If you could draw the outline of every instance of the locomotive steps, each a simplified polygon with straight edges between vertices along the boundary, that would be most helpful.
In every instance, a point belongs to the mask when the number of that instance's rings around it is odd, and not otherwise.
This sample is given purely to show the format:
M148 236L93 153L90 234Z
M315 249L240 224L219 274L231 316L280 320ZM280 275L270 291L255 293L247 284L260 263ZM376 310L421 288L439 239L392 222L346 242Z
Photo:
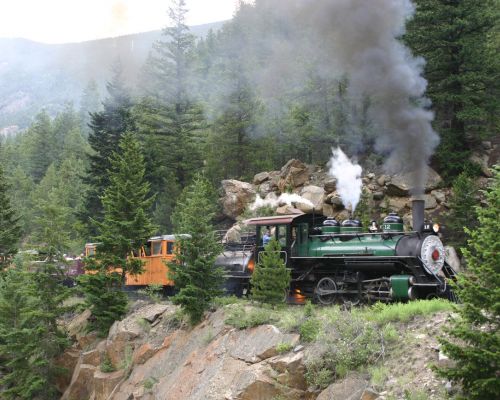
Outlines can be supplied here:
M379 399L402 398L408 393L431 399L444 399L449 388L430 371L429 365L445 358L439 352L436 337L449 316L450 304L441 300L389 305L376 305L365 309L343 310L339 307L289 306L278 309L264 308L248 301L226 298L221 300L199 325L191 327L184 322L176 307L168 303L148 304L143 301L134 303L128 316L123 320L115 323L106 339L100 339L93 333L84 333L89 312L76 316L67 326L76 343L58 362L72 372L58 382L63 399L248 399Z

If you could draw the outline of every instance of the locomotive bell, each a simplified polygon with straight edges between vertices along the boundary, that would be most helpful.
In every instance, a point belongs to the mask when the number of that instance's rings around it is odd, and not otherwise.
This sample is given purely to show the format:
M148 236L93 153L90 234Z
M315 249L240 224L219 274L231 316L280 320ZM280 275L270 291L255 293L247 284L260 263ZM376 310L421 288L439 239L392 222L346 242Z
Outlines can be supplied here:
M362 224L359 220L355 219L347 219L342 222L340 230L340 233L361 233L362 231Z
M392 211L389 215L384 218L382 228L383 232L403 232L404 228L403 227L403 221L401 217L396 213Z

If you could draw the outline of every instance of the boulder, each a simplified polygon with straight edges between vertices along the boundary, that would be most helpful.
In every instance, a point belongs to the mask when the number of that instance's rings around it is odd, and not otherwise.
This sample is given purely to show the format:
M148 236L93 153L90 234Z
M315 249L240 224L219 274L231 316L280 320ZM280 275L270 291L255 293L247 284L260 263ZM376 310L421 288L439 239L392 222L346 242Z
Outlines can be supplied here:
M229 350L230 355L234 358L242 360L249 363L256 363L266 359L277 355L276 346L281 343L290 343L293 347L299 342L299 335L295 334L284 334L276 327L272 325L262 325L245 331L234 331L231 335L231 339L232 345Z
M324 190L327 194L332 192L336 190L336 185L337 181L336 178L329 178L324 184Z
M77 334L76 339L79 347L84 350L88 350L94 348L100 339L97 332L90 332L90 333L82 335L83 334Z
M461 268L461 263L457 253L454 247L450 246L445 246L446 258L446 260L451 267L457 272L460 272Z
M376 181L379 186L383 187L385 184L387 180L387 177L385 175L381 175Z
M83 364L94 365L92 366L98 367L101 363L103 353L103 349L98 347L103 347L98 345L99 346L95 349L88 351L82 353L81 355ZM105 345L105 341L101 342Z
M303 214L303 212L301 210L290 205L285 205L278 207L276 210L276 214L279 215L284 215L299 214Z
M264 365L257 365L253 368L245 369L238 374L232 385L230 399L246 400L265 399L271 399L276 398L280 395L280 391L277 387L273 379L269 377L269 373Z
M241 241L241 227L239 224L235 224L227 231L222 240L223 243L240 243Z
M312 208L309 204L297 202L296 206L302 211L307 213L308 212L312 212L314 207L314 210L320 213L322 212L322 210L324 199L324 192L323 188L313 185L309 185L302 189L300 194L302 198L309 200L312 204Z
M342 200L340 196L337 192L333 192L333 193L328 194L325 199L325 203L330 204L332 205L334 209L338 209L339 210L344 208L344 206Z
M407 198L403 197L393 197L388 199L388 204L391 211L396 212L400 214L405 209L409 208L409 203Z
M121 382L124 377L124 370L120 370L108 373L101 372L100 370L96 370L94 374L95 400L107 400L117 385Z
M384 197L384 193L380 191L376 192L374 192L372 196L373 200L374 200L378 201L383 199Z
M352 375L343 379L332 384L327 388L320 393L316 400L332 400L336 399L349 400L359 400L364 391L367 387L368 383L363 377L356 375Z
M307 182L309 178L309 170L305 164L298 160L292 159L287 162L283 167L280 172L280 179L278 185L279 190L283 193L288 191L288 189L292 189L303 186Z
M224 194L221 200L224 215L225 215L233 219L242 214L248 205L255 201L256 193L252 185L248 183L235 180L222 180L222 187Z
M439 204L445 203L446 199L446 195L444 191L440 190L432 190L431 193Z
M392 176L390 181L387 185L387 194L391 196L408 196L410 193L410 183L412 182L412 178L410 172L405 174L399 174ZM427 166L427 179L424 188L426 193L430 192L438 187L442 183L442 178L431 168Z
M259 185L266 181L270 180L270 176L269 172L262 172L257 174L256 174L253 179L253 184L255 185Z
M278 371L280 374L277 378L278 381L286 386L295 388L301 390L307 390L307 384L305 379L304 352L298 352L274 357L268 360L268 362L274 370Z
M425 209L433 209L437 207L437 203L436 199L433 195L427 194L425 194L424 197L425 205Z
M96 372L97 368L94 366L86 364L78 364L74 371L70 386L66 390L60 400L75 400L88 399L91 395L93 391L94 383L94 373Z
M379 393L374 390L370 388L368 388L363 391L363 392L360 400L375 400L379 397Z
M489 156L486 154L479 153L475 152L469 158L470 161L474 163L479 165L484 176L488 177L492 177L493 175L489 168Z
M74 348L70 348L65 350L63 354L58 357L55 362L56 366L61 369L61 373L57 375L55 381L55 385L58 391L62 393L65 391L71 382L73 372L79 360L80 352Z
M335 211L334 207L330 204L324 203L323 206L322 213L323 215L328 217L332 217L335 215Z
M88 324L89 319L91 316L91 311L88 309L82 313L75 316L69 323L66 328L69 338L76 338L78 334L82 334L85 330Z

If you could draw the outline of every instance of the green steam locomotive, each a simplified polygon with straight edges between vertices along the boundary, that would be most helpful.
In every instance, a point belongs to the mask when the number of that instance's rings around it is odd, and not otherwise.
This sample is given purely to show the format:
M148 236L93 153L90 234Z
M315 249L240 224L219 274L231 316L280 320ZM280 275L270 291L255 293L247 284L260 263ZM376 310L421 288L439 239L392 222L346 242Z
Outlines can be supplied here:
M312 298L322 304L368 301L410 300L420 298L445 297L455 300L448 283L455 278L455 271L446 261L444 247L439 237L439 225L424 221L424 200L415 200L411 203L415 230L404 233L402 218L393 213L388 215L379 228L374 221L369 232L364 232L360 222L354 219L339 222L332 218L311 214L289 215L255 218L246 221L247 225L255 227L255 234L251 235L253 240L241 243L227 243L224 253L218 257L216 264L225 269L229 286L234 293L241 294L246 292L254 265L258 262L268 235L278 240L281 246L281 257L291 271L292 278L290 293L295 299Z

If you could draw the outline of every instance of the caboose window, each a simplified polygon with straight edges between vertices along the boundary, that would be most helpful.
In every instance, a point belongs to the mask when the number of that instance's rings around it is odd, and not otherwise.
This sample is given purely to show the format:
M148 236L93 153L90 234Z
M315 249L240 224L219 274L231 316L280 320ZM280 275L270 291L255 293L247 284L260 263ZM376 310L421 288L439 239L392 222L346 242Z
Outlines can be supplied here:
M167 242L167 254L173 254L174 244L173 242Z
M154 241L156 242L152 242L152 255L160 255L161 253L161 241Z

